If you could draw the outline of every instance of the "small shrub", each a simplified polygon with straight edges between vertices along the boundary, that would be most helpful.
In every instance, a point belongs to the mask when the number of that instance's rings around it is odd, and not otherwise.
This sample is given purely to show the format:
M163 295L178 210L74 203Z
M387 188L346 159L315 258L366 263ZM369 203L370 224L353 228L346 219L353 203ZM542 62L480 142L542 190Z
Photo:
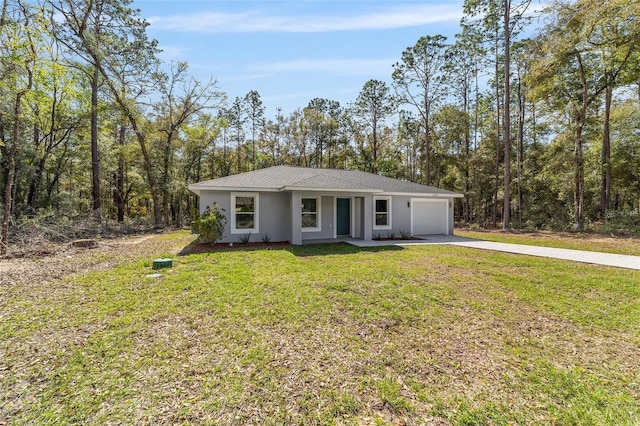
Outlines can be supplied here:
M388 239L393 240L395 239L395 233L391 231L388 234Z
M262 237L262 240L264 244L269 244L271 240L269 235L265 233Z
M250 232L248 232L239 237L239 241L243 244L246 244L250 242L251 237L252 233Z
M479 224L477 223L472 223L466 228L470 231L479 231L483 230Z
M606 217L606 222L602 224L599 230L601 232L612 234L624 235L631 234L640 234L640 213L633 211L608 211Z
M219 240L222 237L227 220L223 213L224 209L222 209L216 204L214 204L213 208L207 207L201 215L196 215L195 219L192 222L192 231L194 234L198 234L198 240L200 243L213 244Z
M410 232L403 230L401 230L399 231L402 239L406 239L405 240L410 238Z
M375 240L381 240L381 235L376 233L372 235L372 239Z

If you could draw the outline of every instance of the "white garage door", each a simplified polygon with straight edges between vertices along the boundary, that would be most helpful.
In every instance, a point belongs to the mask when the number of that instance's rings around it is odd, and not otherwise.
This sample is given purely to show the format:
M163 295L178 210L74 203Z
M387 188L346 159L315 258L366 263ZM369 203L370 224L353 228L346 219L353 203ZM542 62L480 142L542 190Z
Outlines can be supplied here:
M412 235L427 235L448 234L448 200L421 200L411 199L412 213Z

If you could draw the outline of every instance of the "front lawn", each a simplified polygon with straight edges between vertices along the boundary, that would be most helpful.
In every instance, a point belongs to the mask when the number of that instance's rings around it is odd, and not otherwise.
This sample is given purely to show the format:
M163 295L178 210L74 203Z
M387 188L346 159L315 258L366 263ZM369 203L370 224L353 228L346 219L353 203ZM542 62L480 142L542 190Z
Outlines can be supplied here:
M98 262L110 262L108 269L34 282L0 283L0 424L405 424L460 425L519 424L632 425L640 423L640 272L448 246L425 246L360 249L345 244L278 248L271 250L235 250L175 256L194 238L183 232L145 239L143 251L125 250ZM149 277L153 257L174 256L174 267L161 271L162 277Z

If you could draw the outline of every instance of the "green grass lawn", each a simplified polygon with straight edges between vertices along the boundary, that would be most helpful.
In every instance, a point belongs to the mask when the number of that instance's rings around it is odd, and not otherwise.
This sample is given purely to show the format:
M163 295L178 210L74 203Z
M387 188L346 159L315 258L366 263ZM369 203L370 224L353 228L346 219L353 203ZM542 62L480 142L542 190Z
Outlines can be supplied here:
M345 244L254 250L238 250L174 256L193 239L184 231L145 240L146 254L123 253L116 266L103 271L78 274L47 282L24 283L0 287L0 424L281 424L588 425L640 425L640 272L448 246L425 246L360 249ZM149 278L153 257L173 256L175 264L158 278Z

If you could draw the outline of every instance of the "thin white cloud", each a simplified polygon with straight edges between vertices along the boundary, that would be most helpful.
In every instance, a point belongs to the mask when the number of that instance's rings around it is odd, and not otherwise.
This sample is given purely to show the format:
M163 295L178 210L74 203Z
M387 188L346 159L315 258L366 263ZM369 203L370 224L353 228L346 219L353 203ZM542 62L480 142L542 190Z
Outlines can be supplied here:
M358 75L389 74L395 59L297 59L295 60L253 65L252 70L264 75L268 75L288 73L316 73L353 76Z
M325 15L321 16L311 15L298 15L276 16L254 11L241 13L204 13L185 15L161 16L155 16L148 19L152 29L183 32L220 33L273 32L306 33L357 30L391 29L395 28L412 27L448 21L459 21L462 16L462 11L459 3L431 4L425 4L407 5L389 8L379 12L349 16Z

